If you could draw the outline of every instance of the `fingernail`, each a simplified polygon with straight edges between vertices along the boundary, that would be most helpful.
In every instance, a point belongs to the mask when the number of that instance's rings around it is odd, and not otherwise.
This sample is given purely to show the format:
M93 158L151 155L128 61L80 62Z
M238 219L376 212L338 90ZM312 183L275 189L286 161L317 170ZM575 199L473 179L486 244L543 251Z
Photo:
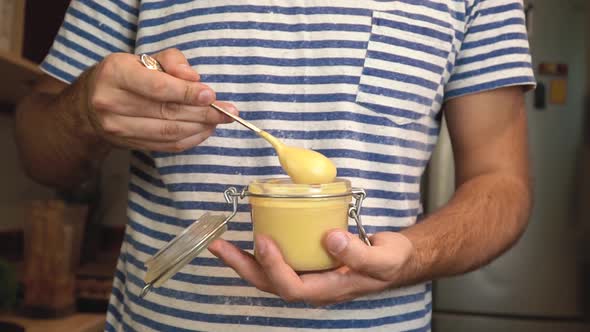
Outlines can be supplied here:
M340 232L334 232L329 234L326 240L327 249L333 254L337 254L339 253L346 248L349 242L349 238L344 233Z
M187 73L196 74L196 72L190 65L186 64L179 64L178 67L182 69L180 70L187 72Z
M267 245L266 241L262 238L258 236L255 236L255 250L257 255L264 256L266 253L267 249Z
M214 95L213 91L207 89L202 91L201 91L198 96L198 99L199 103L206 105L207 105L213 102L214 100Z
M178 66L181 70L186 72L188 73L190 73L188 72L193 73L194 71L190 65L186 64L179 64Z
M218 240L211 242L211 244L209 244L208 249L210 251L214 254L217 254L219 251L219 247L221 244Z
M239 113L237 109L235 107L231 106L227 106L226 108L225 106L225 110L226 110L235 115L238 115Z

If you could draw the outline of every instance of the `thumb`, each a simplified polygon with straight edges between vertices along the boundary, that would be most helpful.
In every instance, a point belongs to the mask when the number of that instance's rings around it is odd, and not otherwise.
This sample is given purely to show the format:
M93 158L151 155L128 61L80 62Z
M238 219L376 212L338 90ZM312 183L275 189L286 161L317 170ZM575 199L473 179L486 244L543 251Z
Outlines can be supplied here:
M384 281L388 281L395 276L399 269L407 259L406 250L399 250L396 241L396 236L391 237L385 236L390 239L383 239L385 234L375 234L379 239L374 246L368 246L360 239L351 233L339 230L335 230L328 233L324 240L324 245L333 257L350 268L355 271Z

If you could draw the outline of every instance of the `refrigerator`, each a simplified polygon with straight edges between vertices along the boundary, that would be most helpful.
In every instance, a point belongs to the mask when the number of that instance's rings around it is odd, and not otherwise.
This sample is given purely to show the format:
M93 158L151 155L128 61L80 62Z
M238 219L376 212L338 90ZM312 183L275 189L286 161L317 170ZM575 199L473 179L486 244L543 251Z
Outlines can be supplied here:
M527 94L527 108L535 203L529 225L524 235L512 249L490 264L476 271L461 276L435 281L433 288L433 332L489 331L590 332L590 324L585 320L589 299L585 292L590 286L590 275L583 270L589 254L589 222L578 209L588 209L590 195L581 196L586 188L581 188L581 176L590 172L590 166L581 167L584 151L590 150L584 147L584 140L588 133L584 130L586 87L588 79L588 15L590 4L587 0L534 0L528 3L528 20L531 48L535 71L543 63L567 64L568 68L567 76L555 76L536 73L538 81L545 91ZM443 118L441 136L427 171L425 201L426 212L433 211L444 205L453 194L454 186L452 146ZM567 84L567 95L564 101L552 95L554 79L565 79Z

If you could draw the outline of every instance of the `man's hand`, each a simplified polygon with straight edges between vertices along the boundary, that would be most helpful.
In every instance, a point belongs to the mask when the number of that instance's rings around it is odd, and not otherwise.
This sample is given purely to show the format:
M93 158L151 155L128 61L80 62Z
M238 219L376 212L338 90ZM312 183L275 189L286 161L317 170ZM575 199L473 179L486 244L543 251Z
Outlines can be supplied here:
M256 258L250 254L241 250L224 240L216 240L209 246L209 250L237 272L243 278L262 291L273 293L290 302L301 301L317 306L322 306L347 301L392 287L399 286L397 282L399 273L406 265L414 249L410 241L399 233L388 232L378 233L371 237L372 247L367 246L357 237L350 233L336 230L327 234L323 243L328 251L345 266L330 271L298 275L284 260L278 247L268 236L256 236Z
M16 114L16 134L22 166L30 177L43 184L64 188L70 188L93 176L114 145L120 147L156 151L175 152L185 150L202 142L211 134L216 124L232 120L207 106L215 100L215 93L207 86L199 82L200 77L189 65L183 54L179 50L171 49L155 55L167 73L150 70L143 66L136 55L119 53L108 56L100 63L84 72L76 81L69 85L47 75L42 76L32 89L31 93L19 103ZM215 102L232 112L238 113L232 105Z
M101 138L119 147L158 151L176 152L185 150L199 144L211 135L216 124L231 122L230 118L207 106L216 100L214 90L199 82L199 74L191 68L183 54L175 49L170 49L154 55L165 69L166 73L149 70L142 65L136 55L120 53L110 55L88 72L88 82L86 86L86 96L88 103L86 114L91 125ZM220 101L219 105L237 114L235 107Z

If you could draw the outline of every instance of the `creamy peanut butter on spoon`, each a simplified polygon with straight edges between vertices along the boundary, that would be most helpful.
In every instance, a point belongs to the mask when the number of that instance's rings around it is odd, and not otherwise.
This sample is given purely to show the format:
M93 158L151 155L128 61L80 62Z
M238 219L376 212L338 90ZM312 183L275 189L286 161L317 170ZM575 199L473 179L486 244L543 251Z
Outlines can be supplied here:
M290 177L295 184L324 184L333 182L336 176L337 171L335 166L330 159L315 151L286 145L275 137L264 131L260 131L259 135L270 143L274 148L278 155L281 166Z

